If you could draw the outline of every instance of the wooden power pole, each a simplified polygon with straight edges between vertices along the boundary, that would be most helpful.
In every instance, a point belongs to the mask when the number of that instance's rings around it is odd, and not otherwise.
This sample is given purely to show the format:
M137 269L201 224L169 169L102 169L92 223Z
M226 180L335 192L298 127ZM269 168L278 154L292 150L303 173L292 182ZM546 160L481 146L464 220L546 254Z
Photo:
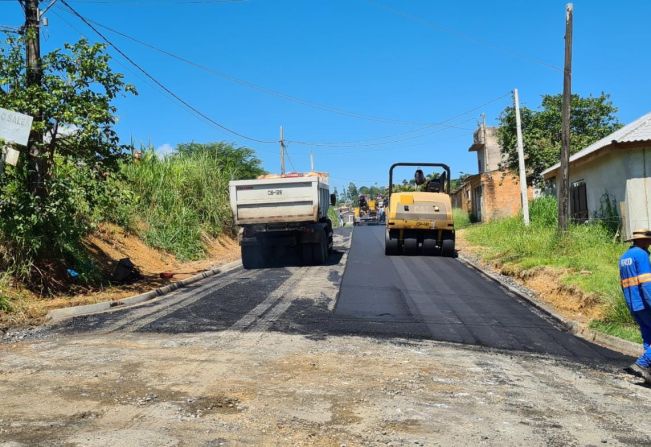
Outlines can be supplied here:
M42 82L42 68L40 46L40 28L41 14L39 8L39 0L24 0L25 22L26 61L27 65L26 77L28 87L40 87ZM45 190L44 186L45 164L42 157L43 133L38 122L42 121L42 110L37 110L34 117L34 122L36 130L31 132L28 145L29 159L29 187L32 194L39 196L44 196Z
M565 232L568 228L570 217L570 186L569 169L570 147L570 122L571 102L572 50L573 12L573 4L569 2L566 6L565 58L564 65L563 100L562 105L562 142L560 162L560 172L558 220L559 230Z

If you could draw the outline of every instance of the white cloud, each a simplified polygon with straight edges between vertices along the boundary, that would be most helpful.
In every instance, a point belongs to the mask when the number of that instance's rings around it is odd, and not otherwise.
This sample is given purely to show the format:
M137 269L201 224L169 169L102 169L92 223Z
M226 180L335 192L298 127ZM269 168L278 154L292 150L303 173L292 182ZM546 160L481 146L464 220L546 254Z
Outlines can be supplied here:
M162 158L163 157L167 155L171 154L175 152L175 148L171 145L167 143L166 143L162 145L158 147L157 147L155 151L158 156Z

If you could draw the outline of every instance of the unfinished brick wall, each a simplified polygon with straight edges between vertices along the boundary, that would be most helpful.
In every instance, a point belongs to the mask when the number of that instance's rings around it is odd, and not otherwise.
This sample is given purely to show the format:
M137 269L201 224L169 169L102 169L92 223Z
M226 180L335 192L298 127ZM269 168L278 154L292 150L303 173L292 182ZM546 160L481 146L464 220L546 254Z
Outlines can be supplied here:
M517 215L521 209L519 182L518 178L514 176L512 172L496 170L469 177L463 185L452 194L453 206L460 208L477 218L480 213L482 222ZM481 213L473 212L473 202L477 189L481 184L482 190ZM533 188L528 188L529 201L533 199Z

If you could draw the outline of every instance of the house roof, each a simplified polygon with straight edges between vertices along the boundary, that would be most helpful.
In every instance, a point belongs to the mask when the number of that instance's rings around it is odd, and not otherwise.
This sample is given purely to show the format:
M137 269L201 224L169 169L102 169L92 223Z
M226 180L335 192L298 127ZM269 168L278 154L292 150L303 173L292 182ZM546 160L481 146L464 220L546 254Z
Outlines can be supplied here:
M651 111L641 117L616 131L581 150L570 157L570 163L580 159L614 144L623 143L651 142ZM544 177L560 168L560 163L558 163L542 172Z

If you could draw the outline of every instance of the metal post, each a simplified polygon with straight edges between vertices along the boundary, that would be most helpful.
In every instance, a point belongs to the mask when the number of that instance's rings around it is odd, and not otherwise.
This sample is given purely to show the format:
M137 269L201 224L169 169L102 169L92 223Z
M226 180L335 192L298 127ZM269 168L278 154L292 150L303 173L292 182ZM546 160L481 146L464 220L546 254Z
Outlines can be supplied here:
M518 88L513 90L516 123L517 145L519 168L519 178L524 222L525 226L529 226L530 222L527 187L525 164L524 158L523 139L521 127L521 116L520 114Z
M562 107L562 144L560 162L560 173L558 223L560 231L565 232L568 228L570 212L570 202L569 198L570 190L569 162L570 154L570 111L571 107L572 45L573 15L573 4L569 3L566 7L565 59L564 64L563 98Z
M311 151L310 153L310 168L311 172L314 172L314 155Z

